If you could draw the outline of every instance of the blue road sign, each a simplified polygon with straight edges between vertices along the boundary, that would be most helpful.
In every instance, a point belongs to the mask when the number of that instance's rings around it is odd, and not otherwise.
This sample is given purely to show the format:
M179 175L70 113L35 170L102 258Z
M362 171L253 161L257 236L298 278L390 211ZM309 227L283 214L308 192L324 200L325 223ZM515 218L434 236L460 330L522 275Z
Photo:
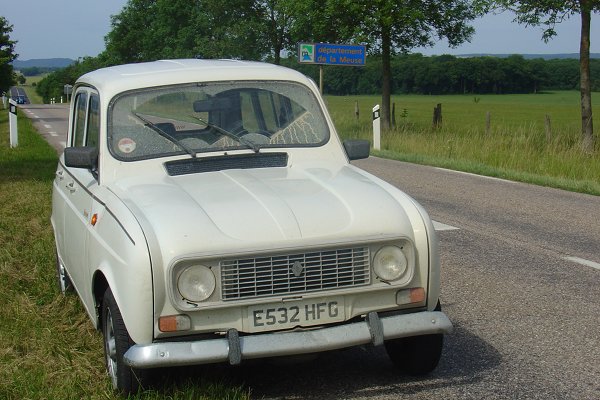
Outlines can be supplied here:
M366 47L362 45L349 45L320 43L299 43L298 48L298 60L300 63L311 64L335 65L342 66L364 66L366 58Z

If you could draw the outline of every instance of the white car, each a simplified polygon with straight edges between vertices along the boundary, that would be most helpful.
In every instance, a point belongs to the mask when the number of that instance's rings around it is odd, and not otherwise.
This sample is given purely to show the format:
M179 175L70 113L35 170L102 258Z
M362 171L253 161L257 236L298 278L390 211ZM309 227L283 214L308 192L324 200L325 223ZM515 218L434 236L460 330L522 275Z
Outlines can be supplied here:
M73 90L67 146L59 162L53 189L52 223L56 239L58 282L63 293L74 287L93 323L103 333L108 373L116 390L133 393L145 384L152 368L226 362L236 366L246 359L313 353L367 344L384 345L393 362L407 374L425 374L436 367L442 351L443 334L452 331L452 324L439 307L440 270L437 239L431 220L421 206L398 189L356 167L348 161L369 157L369 142L356 140L341 142L314 82L296 71L268 64L227 60L169 60L100 69L80 77Z

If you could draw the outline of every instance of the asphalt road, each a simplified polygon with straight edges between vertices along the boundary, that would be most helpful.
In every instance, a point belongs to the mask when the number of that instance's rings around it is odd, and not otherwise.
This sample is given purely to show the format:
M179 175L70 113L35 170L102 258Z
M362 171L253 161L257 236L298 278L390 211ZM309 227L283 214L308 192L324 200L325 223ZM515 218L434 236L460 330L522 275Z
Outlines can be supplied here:
M600 399L600 197L579 194L371 157L355 164L397 186L418 200L438 223L442 260L442 306L455 325L455 332L446 337L443 357L435 372L424 378L404 377L394 370L383 349L369 346L323 354L315 358L251 361L237 368L221 365L164 371L173 378L203 376L236 384L244 383L251 390L253 398L280 399L399 399ZM66 130L66 108L58 106L26 106L37 118L39 126L51 125L42 134L60 149ZM60 133L55 141L53 132Z
M68 124L68 104L27 104L19 106L26 116L30 118L38 131L57 151L60 155L65 147Z
M17 87L15 86L10 88L10 94L9 92L10 97L14 99L16 102L18 97L22 97L24 100L25 104L29 104L29 100L26 94L24 89L21 87Z

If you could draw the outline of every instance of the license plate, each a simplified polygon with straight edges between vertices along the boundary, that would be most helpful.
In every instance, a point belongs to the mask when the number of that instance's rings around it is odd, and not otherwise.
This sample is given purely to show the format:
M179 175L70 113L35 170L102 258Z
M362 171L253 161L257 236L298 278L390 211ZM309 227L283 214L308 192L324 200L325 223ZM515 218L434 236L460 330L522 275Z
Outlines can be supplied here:
M343 298L327 298L317 300L313 299L305 301L275 303L248 307L247 319L249 327L249 331L254 332L266 331L282 329L288 329L300 326L309 326L335 322L345 321L345 311Z

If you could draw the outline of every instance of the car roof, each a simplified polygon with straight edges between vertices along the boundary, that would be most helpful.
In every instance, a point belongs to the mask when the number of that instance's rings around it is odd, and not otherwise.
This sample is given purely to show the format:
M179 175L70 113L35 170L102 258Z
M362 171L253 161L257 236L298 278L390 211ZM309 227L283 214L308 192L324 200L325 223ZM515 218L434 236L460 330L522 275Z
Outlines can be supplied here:
M85 74L78 79L76 84L93 86L100 92L101 96L111 97L122 92L139 88L163 86L174 84L217 81L248 80L270 80L297 81L309 85L310 79L295 70L271 64L259 62L232 60L215 60L179 59L177 60L162 60L143 63L127 64L99 69Z

